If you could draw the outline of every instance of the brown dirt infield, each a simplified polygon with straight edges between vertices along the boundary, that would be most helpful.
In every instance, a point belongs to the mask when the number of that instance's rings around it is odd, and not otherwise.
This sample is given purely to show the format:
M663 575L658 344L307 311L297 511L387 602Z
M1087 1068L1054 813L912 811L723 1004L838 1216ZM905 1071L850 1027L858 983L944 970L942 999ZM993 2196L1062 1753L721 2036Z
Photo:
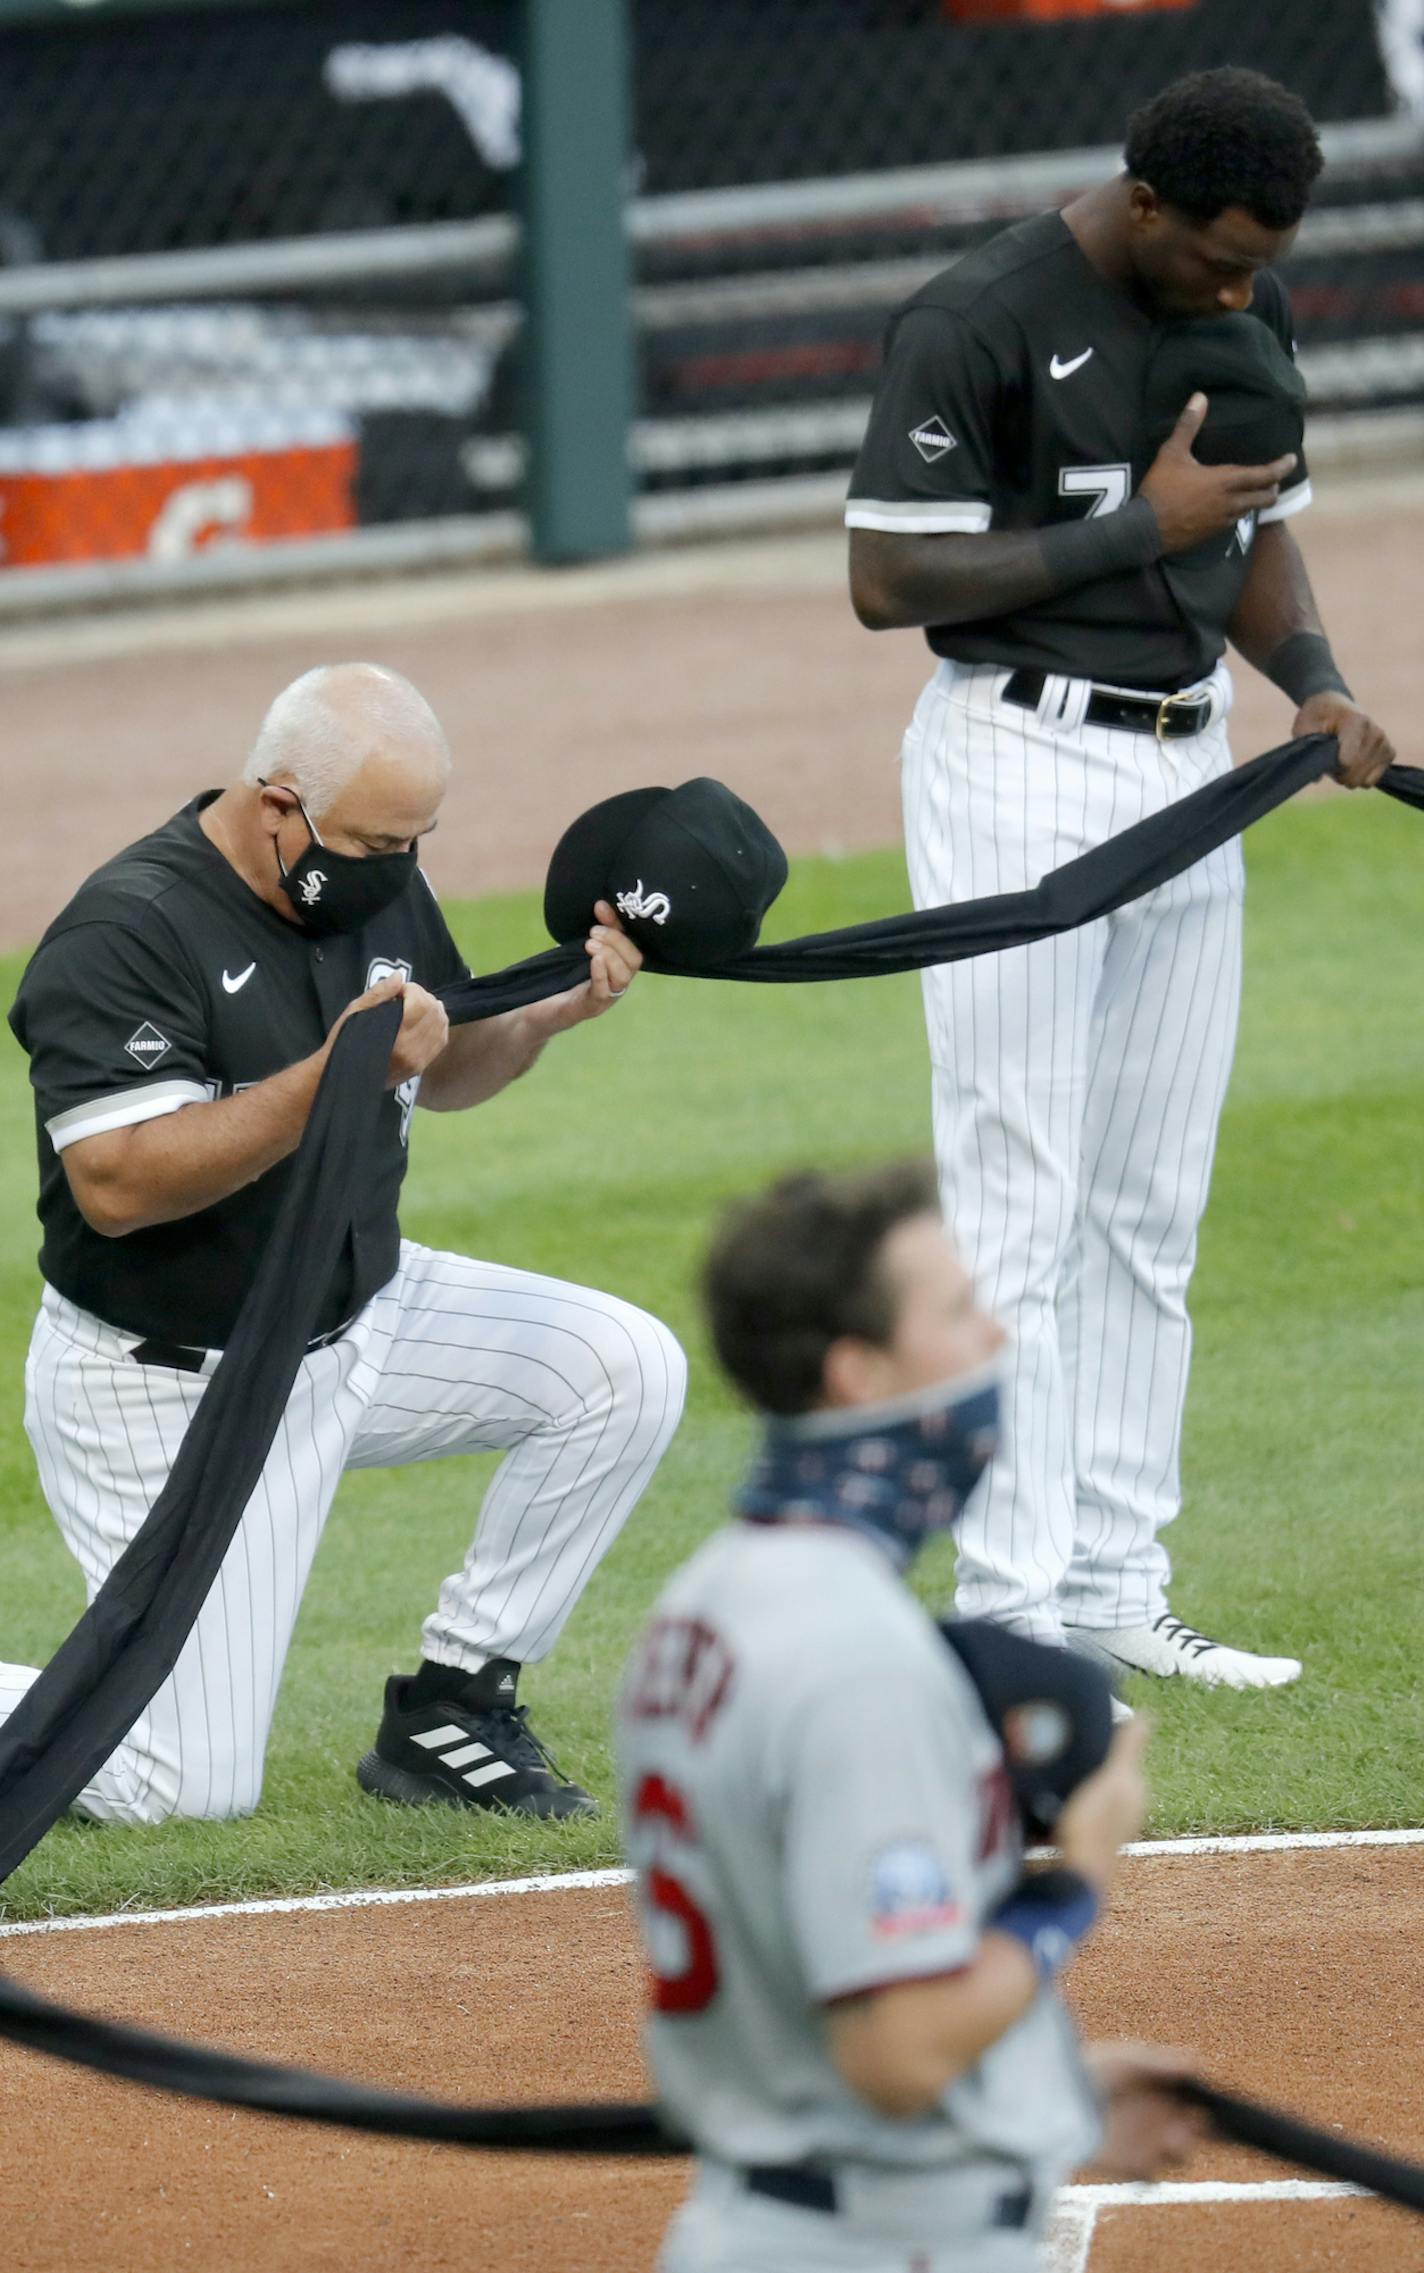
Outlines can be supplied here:
M545 575L489 574L211 607L105 625L0 628L0 672L6 709L8 865L0 950L31 943L91 868L205 787L236 773L267 702L289 679L318 662L365 654L407 673L432 701L450 731L458 766L427 861L439 890L457 896L538 883L557 833L580 810L617 789L714 773L756 804L793 854L891 844L900 833L895 751L926 664L918 634L873 637L855 626L845 593L843 539L833 532ZM1325 619L1359 698L1390 726L1403 758L1424 763L1424 724L1415 698L1417 635L1407 597L1417 578L1417 531L1424 476L1328 490L1298 525ZM1243 758L1286 738L1291 716L1283 698L1242 665L1233 740Z
M651 2266L659 2232L685 2181L684 2165L524 2159L389 2142L200 2107L106 2082L8 2048L0 2053L0 2126L9 2149L0 2173L0 2261L36 2273L102 2262L107 2273L171 2273L182 2267L245 2273L355 2273L418 2265L430 2273L495 2263L516 2273L631 2273ZM17 1937L0 1944L0 1962L26 1985L101 2013L439 2096L505 2101L642 2095L646 2087L637 2044L643 1978L626 1890L595 1888L322 1913L287 1913ZM1191 2044L1214 2081L1286 2103L1313 2120L1417 2156L1424 2141L1416 2040L1424 1973L1424 1847L1149 1857L1128 1862L1116 1906L1070 1977L1085 2031ZM1424 2223L1370 2200L1113 2207L1099 2214L1090 2273L1236 2273L1397 2272L1424 2264ZM1291 2176L1281 2166L1213 2145L1179 2176L1247 2182Z

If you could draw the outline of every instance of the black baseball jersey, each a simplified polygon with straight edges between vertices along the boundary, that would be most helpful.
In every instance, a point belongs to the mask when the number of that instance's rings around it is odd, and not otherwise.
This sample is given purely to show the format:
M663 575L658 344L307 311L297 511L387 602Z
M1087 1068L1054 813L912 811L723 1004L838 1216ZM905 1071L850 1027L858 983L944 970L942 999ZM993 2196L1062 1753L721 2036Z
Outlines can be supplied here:
M908 534L1027 529L1114 510L1127 502L1148 467L1141 412L1146 362L1160 329L1129 297L1099 276L1057 212L1012 227L935 277L891 319L884 366L845 513L848 526ZM1219 659L1248 567L1255 517L1247 516L1229 536L1189 557L1108 575L1006 616L928 629L933 652L958 661L1032 667L1129 688L1169 691L1200 681ZM1256 278L1252 310L1293 353L1288 299L1278 279L1265 271ZM1310 487L1303 460L1265 521L1283 520L1310 502Z
M397 903L355 932L315 940L262 902L203 833L197 816L219 793L212 790L94 873L47 931L25 972L9 1023L30 1058L39 1136L41 1273L66 1298L124 1332L200 1347L224 1347L277 1212L291 1168L285 1161L227 1199L179 1221L107 1239L88 1228L73 1199L60 1155L72 1142L248 1088L315 1052L348 1002L397 969L432 991L468 974L428 885L418 872ZM393 1274L398 1260L398 1204L416 1084L406 1083L383 1099L373 1167L318 1331L344 1324Z

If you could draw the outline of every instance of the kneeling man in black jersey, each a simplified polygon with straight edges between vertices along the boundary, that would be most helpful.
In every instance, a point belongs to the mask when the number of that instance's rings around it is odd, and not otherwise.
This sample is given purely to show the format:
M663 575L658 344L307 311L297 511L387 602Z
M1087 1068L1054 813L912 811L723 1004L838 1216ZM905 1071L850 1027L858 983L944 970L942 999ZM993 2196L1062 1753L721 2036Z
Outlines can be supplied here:
M668 1329L630 1304L587 1288L403 1241L396 1218L414 1107L455 1111L479 1105L529 1069L549 1039L612 1008L642 961L607 904L588 939L589 979L563 995L452 1032L434 992L467 972L417 861L419 842L434 826L452 764L443 730L416 688L389 670L353 664L306 673L274 701L238 784L206 794L92 875L48 930L25 974L10 1022L29 1056L37 1106L44 1290L28 1361L26 1421L46 1496L93 1597L156 1501L227 1339L273 1223L335 1032L353 1009L399 994L404 1013L389 1065L373 1175L257 1489L172 1675L77 1803L92 1818L123 1823L240 1815L258 1804L269 1728L301 1594L342 1472L502 1448L463 1567L445 1579L424 1629L418 1670L391 1678L377 1738L357 1770L364 1789L387 1798L562 1817L591 1811L590 1796L558 1771L516 1699L520 1668L548 1654L594 1568L645 1488L680 1416L686 1371ZM0 1666L0 1714L34 1678L31 1668Z

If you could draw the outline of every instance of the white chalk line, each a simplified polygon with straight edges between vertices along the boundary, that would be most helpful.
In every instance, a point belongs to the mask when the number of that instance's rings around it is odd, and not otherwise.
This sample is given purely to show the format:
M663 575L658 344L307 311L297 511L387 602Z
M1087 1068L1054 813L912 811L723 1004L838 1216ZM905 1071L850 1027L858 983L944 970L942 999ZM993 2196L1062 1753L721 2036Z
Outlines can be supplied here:
M1283 2180L1255 2182L1167 2182L1159 2184L1084 2184L1067 2186L1060 2190L1046 2236L1046 2252L1050 2273L1086 2273L1101 2211L1109 2209L1267 2202L1314 2202L1367 2197L1360 2188L1336 2182Z
M134 1910L0 1923L0 1938L221 1920L231 1918L324 1913L516 1895L617 1888L629 1884L632 1874L625 1868L611 1868L433 1887L352 1890L300 1897L270 1898L153 1910ZM1406 1829L1207 1836L1129 1843L1123 1854L1142 1859L1424 1845L1424 1827Z
M365 1889L301 1897L271 1898L152 1911L124 1911L100 1915L64 1917L0 1924L0 1938L45 1933L106 1930L131 1925L155 1925L287 1914L316 1913L526 1894L620 1887L629 1884L632 1874L624 1867L446 1886L399 1889Z
M1341 2182L1294 2180L1248 2182L1198 2181L1069 2185L1062 2190L1062 2198L1094 2210L1125 2207L1150 2207L1214 2203L1266 2201L1311 2201L1369 2197L1364 2190Z
M1121 1850L1125 1855L1146 1858L1169 1857L1175 1855L1205 1855L1326 1850L1337 1848L1424 1845L1424 1828L1392 1829L1325 1832L1271 1833L1214 1836L1208 1835L1129 1843Z

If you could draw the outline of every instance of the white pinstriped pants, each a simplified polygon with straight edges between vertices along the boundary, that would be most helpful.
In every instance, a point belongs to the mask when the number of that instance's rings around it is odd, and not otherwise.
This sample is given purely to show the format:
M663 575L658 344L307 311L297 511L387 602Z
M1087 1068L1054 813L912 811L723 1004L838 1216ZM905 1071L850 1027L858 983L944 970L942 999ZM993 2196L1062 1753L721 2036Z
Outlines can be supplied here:
M1159 1535L1179 1510L1179 1444L1190 1351L1186 1298L1238 1024L1243 863L1236 841L1117 915L1051 941L926 972L924 996L932 1065L935 1142L945 1213L982 1299L1013 1333L1002 1450L960 1524L957 1603L962 1614L1001 1616L1050 1641L1066 1621L1099 1628L1145 1622L1162 1612L1170 1566ZM915 904L924 907L1032 886L1043 874L1229 769L1226 670L1215 678L1220 716L1201 735L1174 741L1082 724L1086 684L1050 676L1036 714L1001 701L1005 672L943 664L923 690L901 752L907 853Z
M97 1820L147 1824L174 1815L223 1818L250 1812L260 1797L265 1749L285 1657L311 1564L343 1469L398 1466L459 1453L507 1449L483 1502L464 1568L445 1579L421 1640L425 1656L472 1672L496 1655L532 1663L550 1651L586 1582L645 1488L681 1414L686 1368L679 1344L660 1322L618 1298L548 1278L402 1242L399 1271L338 1341L305 1357L261 1478L173 1674L76 1805ZM47 1500L83 1572L91 1600L161 1490L206 1385L203 1376L133 1362L134 1342L46 1288L26 1367L26 1422Z

